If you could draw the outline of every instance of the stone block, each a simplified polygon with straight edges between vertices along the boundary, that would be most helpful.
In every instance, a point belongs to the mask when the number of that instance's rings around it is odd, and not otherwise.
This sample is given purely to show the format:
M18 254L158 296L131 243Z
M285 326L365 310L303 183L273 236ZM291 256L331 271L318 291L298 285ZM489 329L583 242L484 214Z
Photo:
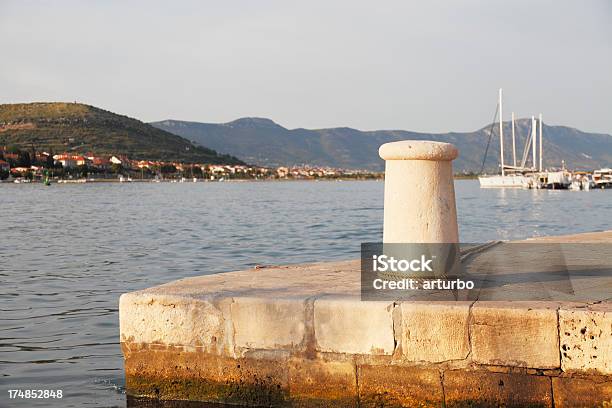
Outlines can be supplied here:
M556 305L547 306L540 302L476 302L472 309L471 336L472 357L475 362L483 364L498 365L548 369L561 367L558 346L558 334Z
M450 370L444 372L443 380L446 403L446 407L468 408L477 407L514 407L518 408L529 407L553 407L552 390L549 377L518 374L498 373L487 371Z
M255 359L243 358L237 359L196 351L186 351L181 348L157 346L158 347L145 347L125 353L126 391L129 396L152 398L158 400L179 400L200 401L257 406L283 406L288 399L288 378L287 361L281 357L274 359Z
M293 407L358 407L356 369L353 361L334 361L302 359L291 359L289 363L289 394Z
M603 374L612 374L612 304L606 303L580 308L560 308L559 313L559 322L561 357L561 368L565 371L592 371Z
M393 353L395 345L393 326L393 302L362 301L358 298L324 298L315 300L314 307L314 326L317 351L339 353L362 354L389 355Z
M402 352L402 357L410 361L438 362L465 359L469 353L469 327L468 323L471 302L454 302L442 303L404 302L400 304L401 320L399 334Z
M358 378L360 407L441 407L444 403L444 395L440 377L440 373L437 369L386 365L385 366L359 365L358 370Z
M305 331L305 299L296 298L282 299L271 297L236 297L231 305L231 318L234 330L234 339L236 347L259 349L290 349L298 347L304 339Z
M138 292L121 295L119 311L120 319L120 341L126 343L156 344L201 347L210 352L232 352L231 335L226 335L225 320L222 310L215 305L211 300L175 296L155 295Z
M598 382L596 377L592 378L567 378L560 377L552 379L555 408L592 407L612 408L612 378L600 378Z

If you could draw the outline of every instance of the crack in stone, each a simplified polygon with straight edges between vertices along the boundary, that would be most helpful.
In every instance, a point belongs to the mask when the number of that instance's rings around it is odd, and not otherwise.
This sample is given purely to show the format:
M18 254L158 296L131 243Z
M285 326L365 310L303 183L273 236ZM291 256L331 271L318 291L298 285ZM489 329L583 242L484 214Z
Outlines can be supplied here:
M446 401L446 397L444 383L444 371L442 370L440 370L440 381L442 393L442 406L445 407L447 406Z
M471 359L473 351L472 338L472 327L474 318L473 315L473 307L477 301L478 300L474 300L469 306L468 311L467 325L468 343L468 352L464 360L468 360Z
M399 350L399 346L400 342L399 341L401 334L401 327L396 328L396 311L395 313L396 308L400 307L400 302L394 301L392 305L393 309L391 313L393 340L394 344L393 351L392 355L395 355ZM401 324L402 315L401 317L401 309L397 309L400 314L399 319Z
M355 375L356 393L356 397L357 407L361 407L360 399L359 380L359 367L357 363L353 357L353 363L355 367Z
M302 344L306 358L313 359L316 357L316 337L314 321L314 303L317 297L313 296L305 299L304 304L304 336Z
M555 408L554 388L553 383L553 378L551 377L549 377L550 382L551 396L551 408Z
M561 347L561 339L560 318L560 311L561 307L560 306L556 308L557 324L557 338L558 342L557 343L559 354L559 367L562 372L563 370L563 355ZM552 386L552 379L551 381L551 388Z
M231 308L235 301L234 297L214 297L211 301L211 303L216 309L220 311L223 322L222 326L223 328L223 338L220 343L216 345L217 352L221 352L221 354L225 354L226 348L228 348L227 353L232 357L237 357L236 336L236 330L233 319L231 317ZM229 339L230 345L226 344Z

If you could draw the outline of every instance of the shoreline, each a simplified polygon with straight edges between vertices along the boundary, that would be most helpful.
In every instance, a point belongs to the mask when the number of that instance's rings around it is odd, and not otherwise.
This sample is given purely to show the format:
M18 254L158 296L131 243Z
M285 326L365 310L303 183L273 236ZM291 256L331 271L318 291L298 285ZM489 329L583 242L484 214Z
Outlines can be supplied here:
M199 179L195 182L191 180L186 180L182 182L180 180L172 179L155 181L154 179L133 179L130 181L121 181L118 179L68 179L52 180L50 184L81 184L104 183L119 183L123 184L138 183L176 183L183 184L206 183L218 183L266 182L334 182L357 181L361 182L366 181L374 181L379 182L384 181L384 177L376 178L346 178L340 177L338 178L319 178L313 179L303 178L297 179L293 178L279 179L269 178L271 179L236 179L214 180ZM45 184L40 180L36 180L25 182L19 182L4 180L0 180L0 184ZM459 175L452 178L455 180L477 180L477 176L463 176Z

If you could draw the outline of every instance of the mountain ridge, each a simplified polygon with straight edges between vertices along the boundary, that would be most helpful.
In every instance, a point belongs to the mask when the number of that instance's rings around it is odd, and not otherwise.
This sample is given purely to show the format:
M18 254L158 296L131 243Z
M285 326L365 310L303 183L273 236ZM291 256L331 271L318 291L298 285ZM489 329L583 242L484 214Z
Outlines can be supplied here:
M219 151L234 155L250 163L269 166L310 164L323 166L365 169L379 171L384 168L384 162L378 157L377 148L384 143L408 139L441 141L456 144L461 153L454 163L455 170L461 172L480 172L483 158L491 127L494 133L485 164L485 171L494 172L498 170L499 145L498 126L489 124L471 132L426 133L403 130L377 130L363 131L348 127L313 129L298 128L288 129L268 118L246 117L225 123L207 123L192 121L165 120L150 123L154 126L182 136L198 144L202 143ZM571 127L544 123L544 163L546 167L561 167L563 159L568 167L578 169L590 169L612 165L612 136L600 133L587 133ZM530 129L531 119L523 118L516 121L517 145L517 165L521 162L525 142ZM506 163L511 163L511 122L504 122ZM529 153L526 164L530 165L531 157Z

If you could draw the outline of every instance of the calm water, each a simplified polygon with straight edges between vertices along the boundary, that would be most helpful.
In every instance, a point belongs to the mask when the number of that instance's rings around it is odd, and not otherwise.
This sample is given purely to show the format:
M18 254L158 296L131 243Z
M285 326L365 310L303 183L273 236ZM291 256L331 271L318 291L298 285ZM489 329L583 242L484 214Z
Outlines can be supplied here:
M184 277L246 268L259 264L282 264L358 257L361 242L382 239L382 182L265 182L260 183L110 184L58 185L53 186L0 184L0 406L34 406L34 400L9 401L7 390L13 388L62 389L65 396L61 401L39 400L39 406L124 406L122 359L118 342L118 298L121 293ZM461 239L467 243L608 229L612 214L612 191L581 192L480 189L476 181L457 181L456 187Z

